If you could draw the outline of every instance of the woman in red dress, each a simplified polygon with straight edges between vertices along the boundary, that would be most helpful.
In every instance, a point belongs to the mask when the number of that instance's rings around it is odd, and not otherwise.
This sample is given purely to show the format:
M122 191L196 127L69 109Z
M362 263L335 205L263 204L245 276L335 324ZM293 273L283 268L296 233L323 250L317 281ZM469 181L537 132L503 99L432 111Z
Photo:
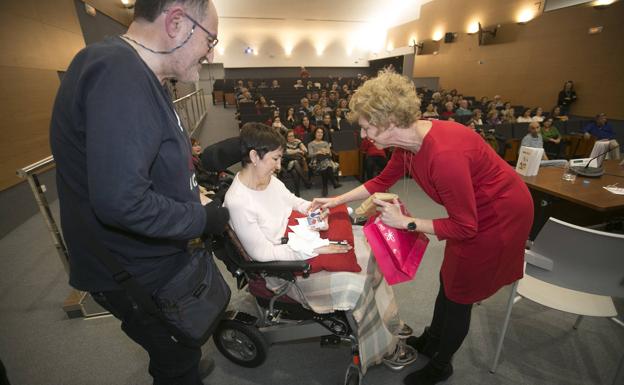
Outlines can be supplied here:
M379 207L382 221L390 226L434 235L447 242L440 274L440 286L431 323L419 337L409 337L408 342L422 354L431 358L427 366L405 377L404 384L433 384L446 379L452 374L451 358L461 345L469 329L472 304L489 297L502 287L519 279L523 274L524 247L533 221L533 203L527 187L512 168L498 156L479 135L462 125L454 122L420 120L420 102L411 81L397 74L381 73L377 78L369 80L353 95L350 106L352 112L351 119L357 119L361 127L361 135L370 139L380 148L397 147L388 164L380 175L347 193L334 198L316 198L313 207L323 206L328 207L366 198L373 193L387 190L408 172L431 199L445 207L449 217L433 219L403 216L397 203L375 202Z

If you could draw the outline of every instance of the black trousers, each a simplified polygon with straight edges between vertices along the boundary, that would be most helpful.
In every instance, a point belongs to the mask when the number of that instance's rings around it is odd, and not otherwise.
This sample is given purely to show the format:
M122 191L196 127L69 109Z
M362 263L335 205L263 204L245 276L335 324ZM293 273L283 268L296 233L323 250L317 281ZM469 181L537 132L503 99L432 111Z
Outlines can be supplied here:
M199 364L201 357L201 348L191 348L174 341L170 334L159 320L142 311L132 299L122 290L117 291L99 292L90 293L100 305L122 321L121 328L130 338L145 349L149 355L149 373L154 378L153 385L202 385L199 373Z
M387 163L387 159L385 157L377 156L366 156L365 161L365 180L367 181L371 179L378 173L382 171L385 167Z
M434 338L439 339L439 344L437 349L437 353L433 359L441 363L446 363L450 362L452 357L462 344L469 330L470 325L472 304L463 304L457 303L447 298L444 291L444 285L440 274L440 288L436 299L432 321L429 331Z

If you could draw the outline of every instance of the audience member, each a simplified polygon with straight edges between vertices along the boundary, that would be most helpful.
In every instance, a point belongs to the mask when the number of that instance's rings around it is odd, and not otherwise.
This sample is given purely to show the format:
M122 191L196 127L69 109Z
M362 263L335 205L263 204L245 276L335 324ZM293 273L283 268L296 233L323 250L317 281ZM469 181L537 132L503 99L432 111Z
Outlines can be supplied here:
M479 110L478 108L473 110L473 113L470 121L474 123L474 124L478 126L483 125L482 117L482 113L480 109Z
M311 116L313 112L313 108L310 104L309 100L306 98L302 98L300 101L300 105L298 111L300 115L305 116Z
M439 114L438 114L434 105L433 102L432 102L427 105L426 110L422 115L423 118L430 119L435 119L439 118Z
M533 120L531 116L531 110L532 109L528 108L524 111L523 115L518 117L516 121L519 123L528 123L533 122Z
M304 185L308 188L310 188L311 184L308 177L308 167L306 159L307 149L300 139L296 138L295 134L293 130L288 130L286 138L286 147L283 156L283 161L285 165L285 170L290 173L294 172L293 177L299 180L295 183L296 188L295 195L299 195L298 188L299 184L298 181L303 181Z
M557 128L553 125L553 121L554 121L552 117L548 117L543 121L543 125L541 131L543 142L544 148L550 159L557 158L560 152L560 148L561 136Z
M300 72L300 76L302 79L306 79L310 77L310 74L308 70L303 66L302 65Z
M376 147L373 142L368 138L363 138L360 146L361 152L365 155L364 164L364 178L366 182L371 179L384 169L387 163L387 159L385 151Z
M535 121L540 123L543 122L544 118L543 114L543 110L541 107L537 107L535 113L536 114L532 117L532 121Z
M540 132L540 124L534 121L529 123L527 135L522 139L521 143L521 147L543 148L543 140L542 136ZM547 160L548 158L545 152L542 159Z
M498 110L494 109L493 109L488 112L487 117L487 124L492 125L498 125L502 124L501 119L500 121Z
M322 196L325 197L328 195L328 182L331 181L335 189L341 187L336 178L334 173L338 171L339 164L332 160L331 145L328 141L324 139L327 132L320 127L315 130L315 131L313 140L308 143L308 152L310 160L309 167L316 173L322 175Z
M301 119L301 123L295 127L294 132L296 137L301 140L306 144L311 140L314 134L313 133L315 129L315 125L311 124L310 120L308 116L304 115Z
M301 79L297 79L296 82L293 87L296 89L300 89L304 88L304 86Z
M495 95L493 101L495 108L502 108L504 105L504 103L503 103L500 95Z
M280 88L280 84L279 84L278 80L274 79L275 80L272 80L271 88L274 89Z
M568 116L562 113L561 108L560 106L555 106L552 110L550 115L553 119L561 121L566 121L570 118Z
M590 123L583 129L585 138L588 138L593 135L598 140L609 140L609 150L610 148L609 156L613 159L620 159L620 152L619 145L615 138L615 133L612 126L607 120L606 114L602 113L596 115L595 121Z
M290 129L294 129L297 124L297 118L295 114L295 111L293 107L289 107L287 111L286 117L284 119L283 124L286 128Z
M462 98L459 102L459 108L456 109L455 114L455 115L460 116L468 116L472 115L472 111L468 108L468 101Z
M322 124L321 125L324 129L329 131L330 133L333 132L338 129L338 127L335 120L331 118L331 114L327 113L326 112L323 116Z
M454 115L454 105L452 101L447 101L444 106L445 108L445 110L440 114L443 118L444 117L448 118Z
M516 121L514 108L513 109L510 102L505 102L504 107L501 111L500 116L501 114L501 119L503 123L513 123Z
M559 92L557 101L557 105L561 107L562 115L567 115L569 112L570 106L576 101L577 97L576 93L574 89L574 83L570 80L564 83L563 89Z

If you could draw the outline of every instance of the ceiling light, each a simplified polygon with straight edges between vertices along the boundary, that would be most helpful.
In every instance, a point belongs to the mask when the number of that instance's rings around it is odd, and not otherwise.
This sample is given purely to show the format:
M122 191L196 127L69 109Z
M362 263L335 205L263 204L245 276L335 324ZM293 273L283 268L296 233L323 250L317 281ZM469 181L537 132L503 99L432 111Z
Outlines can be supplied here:
M134 7L135 3L135 0L121 0L122 5L126 8L130 9Z
M444 36L444 32L440 30L436 30L433 35L432 40L437 42L441 40Z
M246 49L245 47L244 53L247 54L253 54L254 52L254 51L251 47L247 47Z

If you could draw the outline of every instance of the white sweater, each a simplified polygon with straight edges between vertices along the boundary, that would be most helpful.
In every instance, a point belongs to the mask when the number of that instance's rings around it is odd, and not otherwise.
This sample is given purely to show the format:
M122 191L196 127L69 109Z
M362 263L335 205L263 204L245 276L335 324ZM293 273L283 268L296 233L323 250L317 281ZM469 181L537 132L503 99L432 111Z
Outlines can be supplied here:
M237 174L225 197L224 206L229 209L230 219L230 225L237 235L243 246L251 258L256 261L295 260L302 260L307 258L292 250L289 246L281 244L281 239L284 235L291 212L295 210L305 214L311 202L297 197L289 191L281 181L273 176L265 189L261 191L250 189L241 182Z

